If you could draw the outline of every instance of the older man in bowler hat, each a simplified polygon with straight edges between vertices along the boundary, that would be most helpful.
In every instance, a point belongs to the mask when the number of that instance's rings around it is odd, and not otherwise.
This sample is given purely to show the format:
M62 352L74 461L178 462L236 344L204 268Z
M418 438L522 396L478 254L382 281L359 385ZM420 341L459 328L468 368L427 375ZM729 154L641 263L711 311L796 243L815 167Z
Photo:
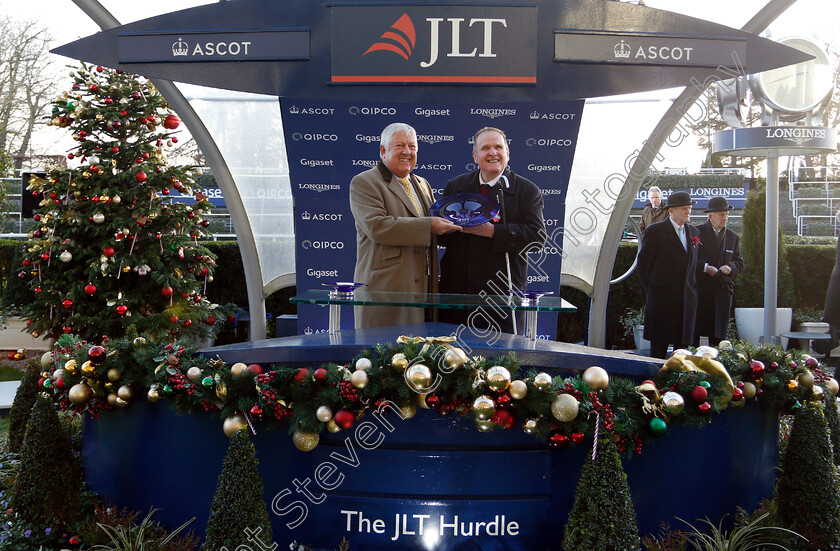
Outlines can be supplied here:
M644 338L651 342L651 356L665 359L669 343L677 348L693 344L697 305L696 270L700 237L699 230L688 223L694 202L686 191L672 192L668 199L669 218L648 227L644 234L638 258L638 271L647 294L644 324Z
M699 344L699 337L708 336L710 346L716 346L725 338L730 318L734 294L734 278L744 270L744 262L740 250L740 239L733 231L726 229L729 213L732 208L724 197L714 197L709 200L707 208L708 219L703 225L698 226L701 242L698 255L697 270L698 308L694 342L695 346Z

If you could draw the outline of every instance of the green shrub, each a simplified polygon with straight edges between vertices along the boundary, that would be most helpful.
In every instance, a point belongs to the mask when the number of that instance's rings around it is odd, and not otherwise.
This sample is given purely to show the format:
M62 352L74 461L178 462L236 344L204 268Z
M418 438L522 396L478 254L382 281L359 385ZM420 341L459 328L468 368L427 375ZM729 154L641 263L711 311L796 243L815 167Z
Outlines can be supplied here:
M8 450L17 454L22 450L23 446L27 423L38 393L38 381L40 377L39 366L38 362L31 362L26 366L24 375L18 387L9 415Z
M786 450L780 462L780 476L776 490L779 520L784 526L797 532L808 539L807 549L834 549L840 542L840 478L834 467L833 455L826 422L821 405L807 401L797 412Z
M826 196L822 187L808 186L802 186L797 188L796 193L797 198L820 198Z
M574 504L565 528L563 547L565 551L605 551L639 549L640 541L634 509L626 475L623 470L619 456L611 437L607 435L598 439L598 453L594 462L587 457L576 491Z
M262 542L272 542L271 526L263 497L263 482L257 470L258 462L253 444L249 440L246 430L240 430L232 437L218 481L206 530L207 538L202 548L205 551L216 551L224 547L233 550L246 543L248 536L255 534Z
M77 520L80 508L81 470L72 452L70 438L62 426L51 398L41 393L36 399L26 431L24 442L20 457L20 471L12 489L10 506L22 517L34 522L65 524Z
M834 235L834 228L831 223L818 221L806 221L804 231L811 236L830 236Z
M828 205L817 203L819 202L810 202L806 203L801 203L799 209L799 215L820 215L829 216L833 214L831 210Z
M838 406L836 397L830 392L826 390L824 393L824 407L826 423L829 430L830 441L832 446L833 460L834 464L840 466L840 415L838 415Z

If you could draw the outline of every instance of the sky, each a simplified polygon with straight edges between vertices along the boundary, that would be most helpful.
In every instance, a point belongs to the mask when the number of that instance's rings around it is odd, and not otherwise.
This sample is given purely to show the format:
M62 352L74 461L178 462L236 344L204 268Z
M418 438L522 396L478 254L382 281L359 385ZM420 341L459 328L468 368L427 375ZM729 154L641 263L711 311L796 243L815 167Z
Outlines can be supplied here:
M614 132L627 131L628 150L620 155L632 152L646 128L652 129L668 106L670 98L676 97L680 90L668 90L595 100L610 106L591 110L592 115L586 123L604 125L610 124ZM94 33L100 29L70 0L0 0L0 13L24 20L35 20L48 27L57 46ZM835 40L840 45L840 0L799 0L770 27L771 37L777 39L792 36L814 37L821 41ZM766 4L766 0L646 0L646 6L685 14L739 28ZM125 23L212 2L205 0L144 0L140 3L123 0L100 0L120 22ZM690 137L679 147L671 148L663 154L662 166L683 167L694 173L699 167L704 154L696 145L696 139ZM54 55L57 70L67 73L74 61ZM605 117L614 117L617 109L622 113L623 126L615 127ZM60 149L61 138L53 136L40 139ZM620 105L626 99L634 103Z

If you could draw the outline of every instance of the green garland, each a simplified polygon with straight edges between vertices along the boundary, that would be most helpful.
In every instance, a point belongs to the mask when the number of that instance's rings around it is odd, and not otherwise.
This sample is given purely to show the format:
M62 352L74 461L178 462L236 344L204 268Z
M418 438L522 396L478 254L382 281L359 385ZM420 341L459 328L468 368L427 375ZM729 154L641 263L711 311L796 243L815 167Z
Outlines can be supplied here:
M231 434L247 425L273 428L285 424L300 449L313 449L323 428L336 432L348 428L369 409L387 400L398 405L404 417L412 417L419 407L435 409L440 415L470 415L481 432L518 427L558 448L593 437L596 429L610 433L620 452L640 453L645 439L663 436L671 424L700 426L710 422L710 416L729 407L741 407L748 402L763 402L789 413L830 391L836 394L837 382L820 370L816 360L797 352L786 352L774 346L753 347L740 341L719 350L718 361L687 355L673 356L654 379L640 383L624 377L601 378L591 367L581 376L553 378L533 367L525 368L512 353L495 358L469 357L443 340L402 337L396 344L380 344L355 356L347 365L325 364L317 369L237 364L232 365L201 355L190 342L154 343L138 337L111 341L97 347L66 334L42 360L40 387L51 394L62 409L87 413L97 419L101 412L127 406L143 392L150 401L169 400L180 410L192 413L210 412L223 418L225 433ZM717 350L701 347L696 353L718 354Z

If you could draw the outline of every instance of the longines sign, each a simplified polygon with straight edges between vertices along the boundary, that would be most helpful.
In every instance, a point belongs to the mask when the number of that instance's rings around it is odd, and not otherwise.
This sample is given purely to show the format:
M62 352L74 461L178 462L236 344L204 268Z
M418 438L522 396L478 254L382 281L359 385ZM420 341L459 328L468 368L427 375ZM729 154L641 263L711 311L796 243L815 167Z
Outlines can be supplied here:
M554 30L555 46L555 61L561 62L702 67L716 67L724 60L732 60L736 54L741 64L746 63L747 45L746 40L702 36L668 35L648 33L613 33L601 31L571 30Z
M837 147L837 138L835 130L831 128L808 126L761 126L722 130L714 134L712 142L712 153L719 154L736 154L740 156L754 156L763 157L769 154L782 155L800 155L834 153Z
M470 6L408 5L346 6L334 5L331 9L331 83L398 83L536 84L537 10L535 6L492 6L475 4Z
M309 42L309 31L300 29L284 29L238 32L166 32L126 33L119 36L119 57L120 63L235 61L306 60L310 59Z

